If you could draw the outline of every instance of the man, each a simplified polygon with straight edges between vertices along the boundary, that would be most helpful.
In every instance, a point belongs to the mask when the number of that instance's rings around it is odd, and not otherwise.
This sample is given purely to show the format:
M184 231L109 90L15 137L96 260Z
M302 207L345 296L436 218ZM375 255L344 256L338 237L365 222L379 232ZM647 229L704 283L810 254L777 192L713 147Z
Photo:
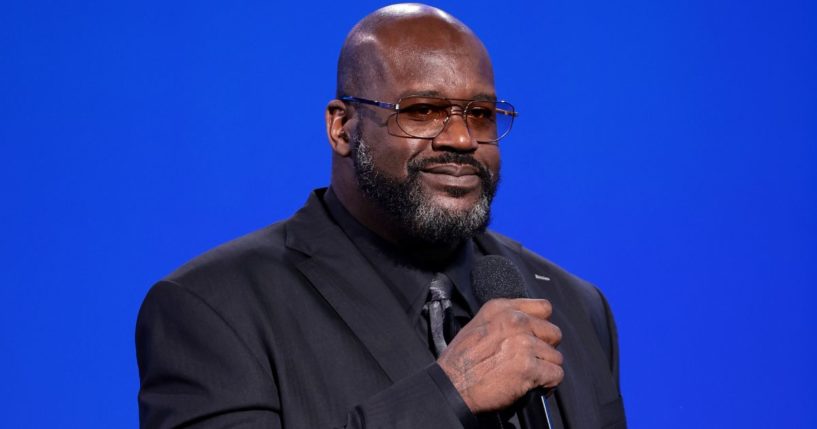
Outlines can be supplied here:
M364 18L349 34L339 58L337 98L327 105L326 126L333 157L330 189L315 191L302 209L291 218L205 253L151 288L137 321L137 352L141 376L140 413L142 427L233 427L250 428L389 427L422 428L531 426L544 424L565 429L625 427L618 382L616 332L605 300L596 289L501 236L485 230L499 177L499 140L508 132L515 113L511 104L496 100L491 62L482 43L464 24L442 11L424 5L408 4L385 7ZM502 255L521 271L520 284L530 299L492 299L480 306L472 285L471 270L487 255Z

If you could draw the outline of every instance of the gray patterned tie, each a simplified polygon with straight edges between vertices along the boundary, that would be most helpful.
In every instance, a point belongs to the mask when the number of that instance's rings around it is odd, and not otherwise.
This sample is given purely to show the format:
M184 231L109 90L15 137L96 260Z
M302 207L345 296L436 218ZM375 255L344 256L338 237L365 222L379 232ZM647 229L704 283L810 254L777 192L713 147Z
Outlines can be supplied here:
M447 346L445 335L445 329L446 317L451 318L451 296L453 285L448 276L443 273L437 273L430 283L428 300L424 307L424 311L428 315L429 327L435 351L438 357Z

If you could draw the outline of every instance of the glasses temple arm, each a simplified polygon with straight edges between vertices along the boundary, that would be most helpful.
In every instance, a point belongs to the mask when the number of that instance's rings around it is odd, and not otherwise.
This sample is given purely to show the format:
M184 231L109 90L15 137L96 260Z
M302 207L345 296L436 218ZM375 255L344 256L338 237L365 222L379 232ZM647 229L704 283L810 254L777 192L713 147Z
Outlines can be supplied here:
M371 105L382 108L392 110L397 110L399 105L390 103L351 96L344 96L339 99L345 101L354 102L358 103Z

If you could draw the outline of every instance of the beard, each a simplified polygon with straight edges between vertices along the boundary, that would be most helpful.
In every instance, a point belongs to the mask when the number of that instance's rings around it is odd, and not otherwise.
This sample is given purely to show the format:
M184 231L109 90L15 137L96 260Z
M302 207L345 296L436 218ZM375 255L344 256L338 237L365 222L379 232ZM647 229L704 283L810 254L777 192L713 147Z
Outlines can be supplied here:
M407 166L407 177L402 181L387 175L378 169L368 147L362 138L360 133L358 129L352 138L355 173L360 190L370 200L374 202L392 218L409 241L415 244L436 246L451 245L470 238L485 231L490 221L490 206L498 186L499 174L493 174L471 155L453 152L443 152L439 156L423 159L412 159ZM481 183L481 193L477 201L470 207L458 210L447 208L435 203L432 197L424 190L420 177L421 171L429 165L442 163L465 164L475 167ZM452 197L463 197L468 191L456 187L451 187L444 190Z

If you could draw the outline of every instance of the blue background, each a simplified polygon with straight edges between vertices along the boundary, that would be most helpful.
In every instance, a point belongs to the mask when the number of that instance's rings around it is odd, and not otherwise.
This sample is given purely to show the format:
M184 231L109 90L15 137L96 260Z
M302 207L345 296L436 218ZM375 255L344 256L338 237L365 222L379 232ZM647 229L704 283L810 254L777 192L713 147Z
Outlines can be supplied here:
M502 146L503 180L492 226L603 288L616 311L621 337L622 387L632 428L817 427L817 372L815 368L817 239L817 3L806 1L554 1L529 2L436 2L471 26L483 39L494 59L499 93L523 113ZM166 2L4 1L0 13L0 141L2 145L1 340L3 427L111 428L137 426L137 375L132 332L140 302L150 285L186 260L215 245L290 215L304 202L310 189L327 184L330 158L323 125L323 106L333 95L336 56L348 29L382 2Z

